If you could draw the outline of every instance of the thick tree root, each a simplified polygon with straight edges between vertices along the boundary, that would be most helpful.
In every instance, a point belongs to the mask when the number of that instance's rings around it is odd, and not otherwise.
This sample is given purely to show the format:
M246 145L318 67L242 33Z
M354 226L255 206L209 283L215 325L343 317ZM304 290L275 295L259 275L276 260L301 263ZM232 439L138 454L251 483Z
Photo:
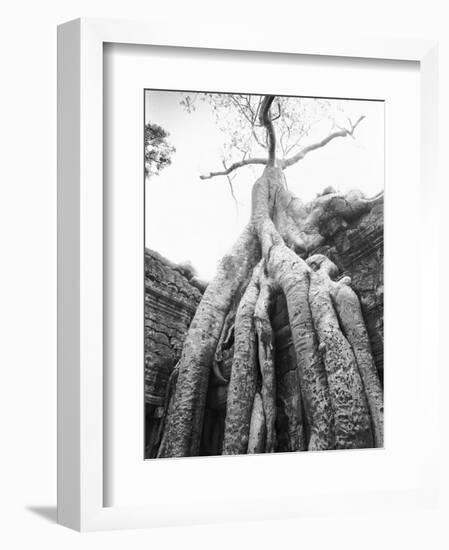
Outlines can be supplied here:
M229 355L234 353L233 352L234 328L237 305L231 307L225 319L215 353L212 367L214 378L214 382L218 384L228 385L232 367L232 356Z
M273 452L276 446L276 399L281 399L288 422L289 447L293 450L318 450L383 446L383 402L382 389L374 365L358 298L345 281L335 282L336 268L326 257L316 255L304 260L308 252L323 241L321 227L324 221L338 217L346 223L370 208L370 202L356 194L342 198L331 189L306 207L287 190L281 169L269 164L253 187L251 221L231 252L222 260L216 277L208 286L188 332L179 364L178 381L169 403L164 433L158 456L189 456L198 455L207 390L216 411L224 410L224 397L227 393L222 454ZM297 368L289 373L288 388L276 388L272 327L270 317L270 301L274 286L285 294Z
M319 270L329 289L333 304L339 320L341 329L352 348L363 384L367 400L372 423L375 447L383 447L383 392L378 373L372 356L370 344L358 297L350 286L350 280L347 276L336 282L331 279L337 272L336 266L327 257L320 255L315 255L307 259L309 263L319 265Z
M286 450L294 452L307 450L307 436L306 429L307 421L304 417L303 413L301 389L299 379L298 368L293 369L284 374L279 384L278 384L276 397L281 407L280 422L285 415L284 422L284 427L281 431L284 441L282 450ZM294 362L296 367L296 356L295 354Z
M165 429L169 414L173 412L175 400L174 399L175 390L179 373L179 361L175 366L168 380L164 402L164 409L159 430L157 437L157 442L155 446L158 450L157 457L159 458L165 455L164 454L168 435L168 430Z
M336 282L331 279L337 274L337 268L329 259L322 255L314 255L307 260L308 264L315 265L329 290L334 308L339 320L340 327L352 348L363 385L368 405L372 426L375 447L383 447L383 392L378 373L372 356L370 344L358 297L350 286L350 280L347 276Z
M336 449L353 448L364 448L373 446L371 427L368 406L363 386L352 349L340 329L338 319L333 306L330 294L329 277L318 268L317 272L312 272L309 293L309 301L328 380L330 397L334 414ZM307 260L310 265L316 265L313 256Z
M273 247L270 258L270 271L286 296L290 327L297 360L300 387L297 391L301 391L310 434L308 450L324 450L334 448L335 442L333 410L331 404L327 377L321 357L318 351L318 346L309 305L309 297L310 271L306 263L287 247Z
M266 446L265 439L266 441L266 421L262 399L260 393L256 393L254 399L251 416L249 435L248 448L247 450L248 454L262 453L265 452Z
M223 446L223 454L243 454L247 452L251 417L257 382L257 347L254 314L259 292L259 281L261 269L261 263L253 270L253 275L239 304L235 321L234 354L231 377L228 390L227 406Z
M190 327L185 341L179 367L179 375L174 398L175 406L168 416L166 428L166 443L160 455L164 457L189 456L198 455L199 451L207 389L210 370L224 321L234 297L246 280L259 259L260 249L251 223L245 229L229 254L222 259L215 278L207 287Z
M320 450L334 448L334 432L333 415L325 371L319 354L308 301L309 289L309 267L294 251L287 247L270 217L275 208L276 202L285 193L285 182L281 171L277 168L266 167L262 176L255 184L253 194L253 219L262 247L263 256L267 265L269 275L282 290L286 298L292 336L297 358L299 379L302 389L305 408L310 431L309 450Z
M336 284L332 291L333 300L345 335L353 349L366 394L373 427L375 447L383 447L384 430L383 419L383 392L378 373L371 352L371 348L358 297L349 285L347 278Z
M274 366L273 347L273 333L269 314L272 289L272 283L262 270L260 277L259 286L260 290L254 313L256 330L258 343L258 356L262 382L261 391L261 398L263 406L264 417L266 425L266 439L264 452L274 452L275 436L276 406L276 383Z

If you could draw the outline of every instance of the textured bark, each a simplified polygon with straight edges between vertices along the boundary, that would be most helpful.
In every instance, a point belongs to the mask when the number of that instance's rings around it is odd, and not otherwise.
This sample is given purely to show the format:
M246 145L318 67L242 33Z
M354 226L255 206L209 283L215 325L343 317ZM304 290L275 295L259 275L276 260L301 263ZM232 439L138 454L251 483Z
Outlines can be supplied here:
M295 219L296 209L299 205L294 203L294 199L290 192L286 189L282 187L277 196L273 216L273 221L277 229L286 245L300 255L304 255L307 251L308 245L306 242L304 232L302 232Z
M284 178L280 168L267 168L254 187L253 196L253 218L262 246L263 255L267 264L269 274L286 296L292 336L297 357L299 377L310 428L309 450L321 450L334 448L334 434L333 417L325 371L317 347L317 342L313 327L311 314L308 302L309 276L310 269L302 259L286 246L270 218L277 196L285 190Z
M274 166L276 159L276 136L272 120L271 121L270 109L275 97L276 96L270 95L266 95L263 100L261 104L260 109L259 119L261 125L265 126L267 133L268 155L267 166Z
M223 447L223 454L242 454L247 453L251 416L257 381L257 347L254 316L255 308L259 293L259 279L261 266L259 265L254 271L251 279L240 302L235 320L234 353L231 376L228 390L227 407Z
M160 455L164 457L190 456L199 454L200 441L209 374L223 324L234 297L240 286L244 283L259 257L259 247L252 226L248 225L231 251L221 260L216 276L207 287L188 332L180 361L178 381L174 398L175 402L174 410L168 415L166 430L166 444Z
M334 413L336 448L340 449L349 448L364 448L373 446L373 440L368 406L362 382L351 346L341 332L338 319L331 300L328 273L316 263L320 258L313 256L308 259L308 263L318 267L317 271L311 271L310 278L309 301L322 355L326 370L332 407Z
M292 337L297 359L299 380L310 432L308 450L322 450L334 448L335 443L333 415L325 370L318 349L318 344L315 333L309 303L309 269L304 261L287 248L275 247L272 251L270 259L270 271L272 276L279 284L286 298Z
M261 397L265 417L266 429L265 452L273 452L275 441L276 401L276 387L273 352L273 333L269 313L272 288L272 284L262 271L260 278L260 289L255 311L255 325L257 334L258 348L258 357L262 380Z
M281 290L286 300L289 322L296 358L296 365L285 375L277 396L283 405L283 420L287 419L290 450L315 450L372 447L374 430L376 445L383 441L381 384L374 377L369 343L357 298L346 285L332 281L334 266L324 257L313 256L305 261L310 251L319 246L336 224L347 223L371 208L371 203L358 194L338 195L331 187L307 206L288 191L282 170L335 138L351 135L361 118L348 130L341 130L306 148L289 160L276 160L276 137L269 109L275 97L266 95L260 106L259 121L267 130L268 158L259 163L267 165L252 189L252 210L249 224L232 250L221 262L217 275L208 286L190 327L179 363L178 381L169 407L160 456L186 456L199 454L205 402L217 415L222 414L226 397L222 454L271 452L275 449L276 389L273 353L273 334L270 317L270 295L272 284ZM243 161L219 173L225 174L248 161ZM212 443L218 449L219 441Z
M160 429L157 437L158 441L154 447L158 449L157 458L164 456L168 435L168 430L166 430L167 419L170 414L172 414L175 406L175 390L179 373L179 361L171 373L168 381L164 403L164 411L162 420L160 425Z
M266 421L262 399L260 393L256 393L254 399L251 417L250 426L248 447L247 454L262 453L265 451L266 445L265 441L266 439Z
M232 304L230 309L225 319L215 353L213 363L213 380L214 384L220 384L227 385L229 381L231 372L232 364L234 329L236 310L239 304Z
M344 279L335 285L332 291L332 296L343 331L353 349L366 394L373 427L375 447L383 447L383 436L384 432L383 419L383 392L378 373L372 356L370 344L358 297L349 285L349 279Z
M303 451L307 449L306 422L302 410L302 405L301 390L297 366L296 355L294 361L295 368L284 373L280 379L277 386L277 400L279 408L279 413L277 416L277 423L282 439L278 436L276 442L277 449L281 451Z

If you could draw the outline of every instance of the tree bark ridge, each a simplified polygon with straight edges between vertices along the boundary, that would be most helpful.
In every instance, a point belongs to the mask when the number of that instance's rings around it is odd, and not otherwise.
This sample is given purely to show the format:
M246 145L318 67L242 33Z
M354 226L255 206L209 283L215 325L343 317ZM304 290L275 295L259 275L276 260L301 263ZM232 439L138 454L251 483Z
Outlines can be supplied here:
M249 223L232 249L221 261L214 280L209 283L190 326L184 345L179 365L179 372L174 399L176 405L168 416L166 443L161 454L164 457L190 456L199 454L200 441L209 375L221 330L235 294L248 277L259 258L260 250L253 226Z
M256 304L259 294L259 280L261 268L261 262L254 269L252 277L241 300L237 311L235 323L234 350L231 377L228 389L227 405L223 446L223 454L247 454L252 410L257 384L257 347L254 315Z
M270 304L273 288L281 289L285 297L296 360L295 383L296 400L289 399L286 404L291 450L321 450L337 448L362 448L383 445L383 395L373 360L358 298L345 281L335 282L336 266L324 256L316 255L303 259L324 241L325 224L338 218L347 224L370 209L373 203L357 194L340 195L331 188L306 206L288 190L282 170L336 138L352 135L363 116L349 129L342 129L307 147L289 159L276 161L276 137L269 111L275 96L265 96L260 108L260 123L267 129L268 159L248 159L205 177L229 174L232 170L250 163L266 164L263 173L253 185L250 222L230 252L221 261L215 277L208 285L188 331L177 370L177 382L169 400L164 432L158 456L165 457L198 455L208 384L212 380L223 396L227 386L226 410L222 454L237 454L275 451L276 384ZM233 354L230 374L222 371L223 351L227 351L233 333ZM303 423L301 402L304 407L305 419Z

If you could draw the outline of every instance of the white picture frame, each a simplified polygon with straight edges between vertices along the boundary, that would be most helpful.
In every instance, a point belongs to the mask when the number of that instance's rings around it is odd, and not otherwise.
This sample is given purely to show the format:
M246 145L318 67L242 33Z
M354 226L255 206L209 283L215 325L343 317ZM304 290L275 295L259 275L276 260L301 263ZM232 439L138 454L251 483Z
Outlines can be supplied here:
M235 501L207 507L193 504L185 513L163 506L158 509L141 505L121 507L104 506L104 395L103 372L104 321L103 252L104 241L103 204L103 47L105 43L151 45L172 48L196 48L275 53L278 57L287 54L412 61L419 63L421 94L420 132L421 154L421 214L425 220L423 232L427 243L438 243L432 237L438 230L436 211L437 77L438 69L437 44L430 41L365 40L353 38L304 38L258 35L257 29L249 33L236 29L230 37L228 29L206 27L202 36L191 37L187 28L179 23L163 29L148 23L89 19L79 19L58 27L58 522L77 530L92 530L146 527L187 523L197 523L325 514L338 507L338 513L361 508L374 512L377 508L404 506L415 507L432 505L438 496L437 453L431 455L430 462L422 463L422 475L418 483L400 491L368 493L356 496L339 494L328 496L324 507L320 494L302 501L299 487L279 506L268 493L266 502ZM430 408L437 393L438 351L433 351L427 356L429 377L425 395L420 396ZM420 300L420 317L430 319L437 319L435 300ZM433 339L438 337L436 327L427 331L422 323L422 344L430 350L437 350ZM438 245L428 244L426 252L426 264L437 265ZM433 277L430 267L427 276ZM432 293L439 291L434 285Z

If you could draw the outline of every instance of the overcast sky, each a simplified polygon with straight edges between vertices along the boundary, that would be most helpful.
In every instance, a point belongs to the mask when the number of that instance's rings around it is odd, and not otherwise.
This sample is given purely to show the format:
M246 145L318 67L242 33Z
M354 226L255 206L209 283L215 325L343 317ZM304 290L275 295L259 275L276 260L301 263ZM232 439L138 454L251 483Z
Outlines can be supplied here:
M146 179L146 212L145 245L174 262L190 261L202 279L209 280L213 277L217 263L232 245L249 219L251 186L263 170L262 166L252 166L239 169L232 183L238 203L238 212L230 192L227 177L218 177L202 181L198 176L222 168L222 146L225 138L218 128L209 105L205 102L198 102L197 110L189 115L180 104L183 94L179 92L147 91L145 97L146 120L160 125L170 133L170 141L176 148L171 165L158 175ZM335 139L326 146L310 153L302 160L285 171L289 188L304 201L311 200L326 187L330 185L343 192L358 188L368 196L373 196L384 188L384 103L371 101L337 100L347 114L354 121L362 114L366 116L356 130L355 139L349 137ZM302 145L306 145L324 137L328 131L327 127L318 125Z

